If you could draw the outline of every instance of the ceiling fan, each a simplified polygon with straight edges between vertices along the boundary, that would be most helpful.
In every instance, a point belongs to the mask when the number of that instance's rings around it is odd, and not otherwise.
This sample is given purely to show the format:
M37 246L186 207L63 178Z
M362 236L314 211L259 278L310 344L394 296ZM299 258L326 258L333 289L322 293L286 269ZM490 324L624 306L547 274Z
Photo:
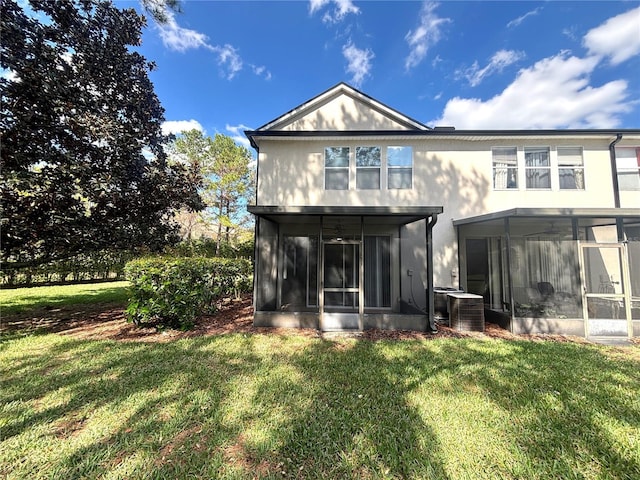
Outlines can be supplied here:
M532 233L527 234L523 235L527 237L532 236L557 236L562 234L565 235L569 235L569 232L563 229L558 228L555 224L555 221L551 220L549 223L549 228L544 230Z

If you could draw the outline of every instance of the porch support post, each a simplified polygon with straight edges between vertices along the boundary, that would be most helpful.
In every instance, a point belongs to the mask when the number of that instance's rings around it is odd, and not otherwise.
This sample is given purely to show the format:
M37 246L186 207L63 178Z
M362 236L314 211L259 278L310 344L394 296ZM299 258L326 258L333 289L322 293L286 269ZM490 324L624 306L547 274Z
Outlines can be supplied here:
M624 222L622 217L616 217L616 227L618 243L619 242L621 243L625 241Z
M399 288L399 298L403 298L402 295L402 227L400 224L398 227L398 272L400 272L399 277L398 290Z
M318 265L319 283L318 281L319 289L318 293L319 311L319 318L318 329L323 332L324 310L324 254L323 231L324 216L320 215L319 240Z
M515 310L513 288L512 270L511 247L510 228L510 224L509 217L504 217L504 225L506 244L507 277L507 280L509 292L510 320L510 331L513 332L514 330L514 326Z
M359 263L359 290L358 294L359 298L358 301L359 305L358 312L358 327L361 332L364 328L364 301L365 297L364 292L364 217L360 216L360 232Z
M254 325L255 323L255 313L257 309L258 301L258 287L257 289L258 282L262 280L258 278L258 273L262 266L261 253L261 249L259 248L260 230L261 217L255 216L254 233L254 261L253 284L253 301Z
M426 243L427 255L426 259L428 272L427 277L427 288L428 310L428 330L433 332L437 331L434 321L435 312L433 284L433 251L432 230L437 221L437 214L432 214L429 221L428 217L425 217L426 227Z

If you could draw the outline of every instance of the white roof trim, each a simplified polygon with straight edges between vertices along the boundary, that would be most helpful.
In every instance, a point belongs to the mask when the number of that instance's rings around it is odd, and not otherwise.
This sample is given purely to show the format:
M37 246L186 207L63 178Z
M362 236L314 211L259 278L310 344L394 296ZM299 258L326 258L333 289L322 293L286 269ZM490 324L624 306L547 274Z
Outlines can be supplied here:
M259 128L258 131L278 129L280 126L289 124L294 119L303 116L307 112L312 111L328 101L341 95L346 95L365 104L370 108L379 112L394 121L414 130L431 130L429 127L393 109L353 88L345 83L339 83L339 84L304 103Z

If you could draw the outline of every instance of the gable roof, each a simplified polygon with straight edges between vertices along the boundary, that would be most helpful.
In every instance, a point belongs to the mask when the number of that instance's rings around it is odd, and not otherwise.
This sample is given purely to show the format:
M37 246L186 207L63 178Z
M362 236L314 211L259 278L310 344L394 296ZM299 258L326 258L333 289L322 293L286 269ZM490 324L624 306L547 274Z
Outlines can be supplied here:
M579 139L596 138L611 142L620 134L626 139L636 140L640 139L640 129L585 129L545 130L457 130L453 127L437 127L431 128L382 103L345 83L341 82L322 93L262 126L255 130L248 130L244 132L253 148L259 149L259 143L262 139L273 138L293 140L302 139L328 140L338 138L344 139L383 138L402 140L420 139L473 141L505 139L521 139L562 137L566 139Z
M420 122L409 117L369 96L345 83L341 82L322 93L277 118L258 128L257 131L351 131L374 130L426 131L431 129Z

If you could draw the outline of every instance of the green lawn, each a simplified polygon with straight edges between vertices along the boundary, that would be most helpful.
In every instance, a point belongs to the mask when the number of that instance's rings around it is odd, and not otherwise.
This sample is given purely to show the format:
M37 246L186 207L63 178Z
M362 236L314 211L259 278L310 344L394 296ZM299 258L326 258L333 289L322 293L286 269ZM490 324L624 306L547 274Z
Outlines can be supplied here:
M327 340L297 336L261 335L233 335L187 339L161 344L77 340L56 334L0 338L0 478L50 479L298 478L546 479L551 478L640 479L640 350L637 346L618 348L567 343L465 339L446 339L405 341Z
M126 303L128 294L127 289L129 282L121 281L117 282L111 282L71 285L36 287L0 290L0 314L9 315L23 312L28 310L49 307L58 308L64 306L95 303Z

